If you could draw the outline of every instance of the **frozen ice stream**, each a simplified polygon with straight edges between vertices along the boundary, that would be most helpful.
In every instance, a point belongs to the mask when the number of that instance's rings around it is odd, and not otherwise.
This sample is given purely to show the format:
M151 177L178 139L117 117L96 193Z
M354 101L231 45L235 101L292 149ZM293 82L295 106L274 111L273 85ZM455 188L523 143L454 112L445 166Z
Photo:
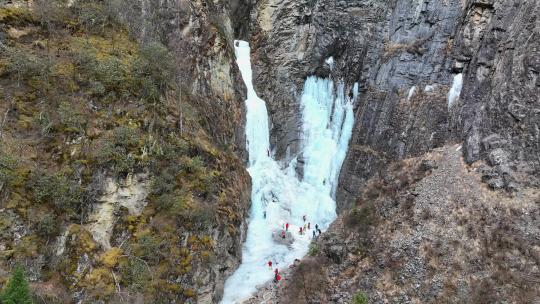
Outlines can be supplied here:
M343 84L338 84L336 91L332 80L310 77L306 80L301 100L302 116L302 149L304 161L304 177L300 180L295 171L297 162L295 158L284 168L270 156L269 131L268 115L265 102L257 96L253 86L249 43L242 41L235 41L235 49L238 65L247 88L246 141L249 158L248 170L252 179L252 201L246 242L243 247L242 263L238 269L226 282L222 304L240 303L250 297L256 290L258 286L272 279L274 274L273 269L269 269L267 262L272 260L274 269L288 267L296 258L301 259L307 252L312 236L311 230L300 236L298 228L304 226L303 215L307 216L307 222L311 222L311 229L317 224L323 232L336 217L336 205L333 198L342 164L345 157L354 124L353 105L358 93L358 85L354 86L352 99L345 97ZM290 223L288 241L293 243L288 245L276 243L286 223Z

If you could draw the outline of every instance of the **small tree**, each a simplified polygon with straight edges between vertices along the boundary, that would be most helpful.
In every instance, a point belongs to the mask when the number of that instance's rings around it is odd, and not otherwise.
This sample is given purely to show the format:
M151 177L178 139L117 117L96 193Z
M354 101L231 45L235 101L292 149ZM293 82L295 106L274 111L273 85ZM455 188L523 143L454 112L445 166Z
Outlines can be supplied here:
M23 268L19 265L17 265L14 270L11 277L8 282L4 292L1 294L0 299L3 304L32 304L28 283L25 277Z
M313 242L309 244L309 248L308 253L310 256L317 256L319 254L320 250L318 244L314 242Z
M369 302L368 298L365 293L361 292L363 291L358 291L354 296L352 300L352 304L368 304Z
M153 42L142 46L136 59L133 65L133 75L135 78L135 86L140 90L140 94L142 98L152 103L157 103L159 100L161 95L164 94L173 82L175 68L174 65L174 59L166 47L160 43L156 42Z
M15 159L8 154L3 152L0 148L0 193L5 189L10 190L13 186L19 177L16 172L17 163Z
M91 1L78 1L72 6L72 10L75 14L78 22L84 29L87 34L90 33L103 34L104 31L107 24L107 16L105 13L103 5L99 2Z
M6 54L8 59L7 68L7 72L14 75L19 85L22 80L34 79L40 77L45 84L49 85L48 81L52 64L45 58L29 54L26 52L16 49L7 49Z
M35 201L42 203L51 203L57 210L60 214L67 214L71 216L77 216L83 207L84 197L84 189L75 181L69 176L59 173L52 175L43 174L42 172L35 172L32 176L27 186L32 190Z

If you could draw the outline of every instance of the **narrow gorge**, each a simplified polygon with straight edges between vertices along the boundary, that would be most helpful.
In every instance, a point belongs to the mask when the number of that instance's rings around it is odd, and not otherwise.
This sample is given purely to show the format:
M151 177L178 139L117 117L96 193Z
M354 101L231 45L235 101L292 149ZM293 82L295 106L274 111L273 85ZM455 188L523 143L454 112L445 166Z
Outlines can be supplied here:
M0 0L0 303L295 303L540 303L540 2L536 0L93 0Z

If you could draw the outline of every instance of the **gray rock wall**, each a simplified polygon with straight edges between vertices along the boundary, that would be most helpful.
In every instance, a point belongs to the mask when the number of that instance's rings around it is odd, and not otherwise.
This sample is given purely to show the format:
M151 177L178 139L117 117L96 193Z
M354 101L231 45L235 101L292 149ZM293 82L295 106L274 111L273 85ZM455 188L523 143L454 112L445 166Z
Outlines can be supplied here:
M349 207L355 202L358 191L370 177L377 175L384 170L389 162L406 157L418 155L441 145L452 138L450 130L451 117L447 106L446 95L450 88L453 78L451 51L449 47L463 10L462 1L423 1L401 0L394 2L394 7L387 7L388 13L385 20L379 24L381 35L369 41L366 47L377 50L369 55L373 57L367 64L367 69L362 73L363 92L356 114L356 125L348 156L342 170L338 195L339 206L342 210Z
M359 0L347 1L287 1L267 0L257 2L251 13L251 29L257 90L269 105L272 124L272 145L278 158L287 159L299 150L298 102L304 79L314 74L343 80L349 89L356 81L360 84L360 99L356 107L356 124L348 155L343 167L337 196L339 208L343 210L355 202L358 191L369 178L379 174L391 161L421 154L450 141L464 142L463 150L467 161L487 160L489 165L484 167L484 179L493 187L504 187L510 190L521 185L529 185L538 181L525 176L539 176L539 82L538 78L539 60L538 52L539 42L538 1L408 0L380 1ZM461 98L449 110L447 96L456 73L463 73L464 83ZM323 61L332 55L336 61L333 71ZM412 86L414 91L409 98Z
M540 80L538 76L540 72L540 1L469 1L453 46L454 56L458 65L463 67L465 74L461 103L456 115L458 134L465 142L465 156L468 163L484 158L490 167L484 167L484 178L493 188L504 187L511 190L521 186L540 186L538 178L530 178L540 176Z
M271 117L272 146L277 158L288 159L299 151L299 114L298 101L301 94L305 78L310 75L327 76L332 75L335 79L344 78L348 91L359 78L363 69L363 58L369 51L365 44L378 29L374 26L378 21L376 17L372 21L373 12L384 12L384 5L376 1L284 1L270 0L268 1L258 1L252 12L252 34L251 38L255 68L255 81L258 92L268 105ZM336 60L336 65L333 71L324 63L327 58L333 56ZM362 14L371 22L363 22Z

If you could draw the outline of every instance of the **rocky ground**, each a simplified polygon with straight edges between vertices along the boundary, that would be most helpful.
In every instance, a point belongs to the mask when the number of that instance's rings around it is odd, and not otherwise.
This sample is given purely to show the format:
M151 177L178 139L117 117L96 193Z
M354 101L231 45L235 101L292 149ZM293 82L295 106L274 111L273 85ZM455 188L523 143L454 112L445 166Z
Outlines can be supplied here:
M365 294L372 303L540 303L540 192L536 189L526 189L511 195L504 192L491 190L482 180L477 164L470 166L465 164L461 156L461 146L453 145L438 149L422 157L405 160L395 165L379 179L371 180L353 210L342 215L321 238L316 244L318 253L303 260L282 286L264 288L256 297L265 299L266 303L350 303L355 294Z
M260 287L255 295L254 295L249 299L243 302L245 304L270 304L279 303L279 294L281 290L289 279L292 272L292 268L287 268L279 272L282 279L279 283L270 282Z

